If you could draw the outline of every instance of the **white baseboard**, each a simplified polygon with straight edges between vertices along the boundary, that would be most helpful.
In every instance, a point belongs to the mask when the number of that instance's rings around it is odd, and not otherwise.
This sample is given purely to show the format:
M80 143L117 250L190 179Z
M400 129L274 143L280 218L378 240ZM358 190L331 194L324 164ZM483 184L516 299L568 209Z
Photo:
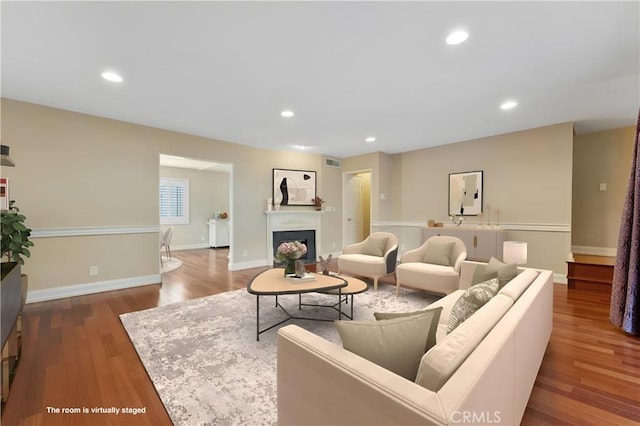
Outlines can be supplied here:
M568 284L567 278L566 275L555 273L553 275L553 279L554 283L563 284Z
M611 247L582 246L573 245L572 248L572 253L577 254L597 256L604 256L617 257L617 248Z
M97 293L134 287L153 284L157 284L161 283L161 274L154 274L152 275L134 277L105 281L65 286L39 290L32 290L28 291L26 303L31 303L77 296Z
M171 245L170 247L171 251L189 250L194 249L209 248L209 247L208 243L204 242L202 243L191 244L175 245ZM164 248L160 251L164 252Z
M236 262L232 263L230 262L228 266L228 270L233 271L248 269L259 267L268 266L268 259L261 259L257 260L242 262Z

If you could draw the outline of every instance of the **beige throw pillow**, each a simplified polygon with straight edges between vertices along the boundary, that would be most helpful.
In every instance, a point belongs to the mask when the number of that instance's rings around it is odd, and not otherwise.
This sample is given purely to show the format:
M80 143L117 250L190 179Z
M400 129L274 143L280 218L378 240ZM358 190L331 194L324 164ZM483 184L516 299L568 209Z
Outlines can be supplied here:
M504 286L516 276L518 275L517 265L513 263L508 264L500 261L492 256L489 261L488 266L489 270L497 271L500 289Z
M419 314L391 319L376 321L335 321L336 327L341 338L344 348L378 365L414 382L416 377L421 358L429 348L427 347L430 331L433 326L437 327L439 317L441 309L434 309Z
M495 270L489 268L488 264L481 264L476 267L473 274L472 278L471 285L474 285L488 280L494 278L498 278L498 272Z
M424 258L425 263L435 264L445 266L451 266L451 255L453 247L455 243L453 242L440 242L430 241L427 246Z
M361 253L373 256L383 257L385 253L385 249L387 244L388 237L384 236L377 236L371 235L366 239Z
M434 316L429 327L427 342L425 348L425 353L433 346L436 344L436 334L440 317L443 309L443 306L434 308L421 310L420 311L404 312L390 313L392 312L375 312L374 316L376 320L386 320L412 316L432 312Z

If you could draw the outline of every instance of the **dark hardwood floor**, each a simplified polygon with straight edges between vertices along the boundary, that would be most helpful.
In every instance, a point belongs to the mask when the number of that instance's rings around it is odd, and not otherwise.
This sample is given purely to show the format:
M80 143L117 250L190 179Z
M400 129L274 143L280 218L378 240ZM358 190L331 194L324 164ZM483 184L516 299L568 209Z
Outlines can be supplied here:
M8 401L2 415L2 425L171 425L170 420L118 317L122 313L136 311L246 287L249 280L264 268L227 272L227 250L200 249L175 252L174 256L184 261L181 268L163 275L162 284L153 285L26 305L24 313L23 354ZM640 420L640 339L627 335L608 323L610 289L606 286L589 286L570 291L566 285L556 284L554 291L554 330L523 421L526 425L591 424L637 424ZM144 408L144 414L103 414L90 412L95 407L106 409L113 407ZM382 283L394 284L393 278L386 278ZM62 413L64 409L80 412Z

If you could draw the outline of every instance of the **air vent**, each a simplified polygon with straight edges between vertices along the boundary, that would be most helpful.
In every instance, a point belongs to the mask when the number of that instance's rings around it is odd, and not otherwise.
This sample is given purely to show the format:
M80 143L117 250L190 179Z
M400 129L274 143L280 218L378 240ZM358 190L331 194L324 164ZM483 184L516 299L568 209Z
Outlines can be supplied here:
M325 161L325 166L336 168L341 168L341 161L336 159L326 158Z

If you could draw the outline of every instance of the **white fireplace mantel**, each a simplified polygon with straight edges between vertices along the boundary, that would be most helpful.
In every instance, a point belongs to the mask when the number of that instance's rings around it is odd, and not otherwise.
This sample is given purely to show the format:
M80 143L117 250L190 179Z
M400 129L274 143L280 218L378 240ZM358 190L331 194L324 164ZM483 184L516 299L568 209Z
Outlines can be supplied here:
M266 253L269 266L273 263L273 255L274 251L273 242L273 232L284 231L307 230L314 230L316 235L315 242L317 255L321 254L321 219L322 211L315 211L297 210L281 211L267 211L263 212L267 215L266 240Z

